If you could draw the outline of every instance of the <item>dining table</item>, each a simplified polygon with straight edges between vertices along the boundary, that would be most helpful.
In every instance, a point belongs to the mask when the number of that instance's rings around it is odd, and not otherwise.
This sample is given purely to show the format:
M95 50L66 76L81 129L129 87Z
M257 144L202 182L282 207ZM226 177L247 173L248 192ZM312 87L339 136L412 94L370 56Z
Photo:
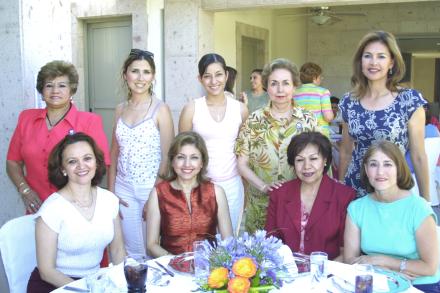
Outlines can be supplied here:
M285 282L281 288L271 290L270 293L281 293L302 292L321 293L319 292L332 293L343 293L354 292L353 284L347 288L343 283L353 282L357 273L356 266L333 261L327 261L326 277L318 282L314 282L313 276L309 273L296 274L289 282ZM147 262L149 267L147 275L146 288L147 293L154 293L201 292L195 280L193 275L186 273L181 273L174 271L174 277L170 276L161 268L156 264L158 262L167 268L173 270L168 265L173 256L164 256ZM54 293L64 293L81 292L104 293L123 293L127 292L127 286L124 275L123 264L119 264L106 268L102 268L98 273L93 276L77 280L51 292ZM374 273L373 276L373 282L374 292L401 292L414 293L423 292L410 285L410 282L403 284L401 279L390 282L391 277ZM101 287L95 290L90 288L90 279L96 279L101 277ZM394 288L387 287L387 283L392 285L394 281ZM154 280L159 274L160 280ZM393 272L394 276L399 273ZM401 288L399 289L399 280Z

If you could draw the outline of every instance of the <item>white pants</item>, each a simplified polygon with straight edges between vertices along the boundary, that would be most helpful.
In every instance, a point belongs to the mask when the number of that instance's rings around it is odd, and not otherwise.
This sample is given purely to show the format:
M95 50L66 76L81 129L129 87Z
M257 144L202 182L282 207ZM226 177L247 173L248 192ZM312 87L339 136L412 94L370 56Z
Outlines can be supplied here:
M125 247L128 254L142 254L146 255L146 223L142 218L143 207L148 198L152 188L145 185L136 185L130 182L125 182L117 177L115 184L115 194L123 200L128 203L128 207L121 204L120 209L123 218L121 222L124 238Z
M242 219L244 203L244 189L241 177L238 175L230 179L223 181L212 181L216 184L220 186L224 189L228 203L229 211L231 219L233 231L234 235L237 237L240 226L241 219Z

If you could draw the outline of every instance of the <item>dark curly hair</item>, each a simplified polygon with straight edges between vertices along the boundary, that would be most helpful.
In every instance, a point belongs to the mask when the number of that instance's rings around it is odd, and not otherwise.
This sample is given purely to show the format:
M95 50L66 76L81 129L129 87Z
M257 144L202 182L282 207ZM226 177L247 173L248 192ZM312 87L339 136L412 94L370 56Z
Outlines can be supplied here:
M332 161L332 148L331 144L329 140L326 136L319 132L313 131L308 132L303 132L293 137L287 149L288 164L294 168L295 157L309 145L309 144L317 146L319 152L326 161L324 168L324 174L328 171L331 165Z
M67 146L80 142L85 142L89 144L92 149L96 159L96 171L91 183L92 186L96 186L100 183L106 172L106 167L103 152L99 148L92 137L82 132L79 132L74 134L69 134L55 146L49 156L48 165L48 169L49 181L59 189L63 188L68 182L68 177L63 175L63 169L62 165L63 159L63 153Z

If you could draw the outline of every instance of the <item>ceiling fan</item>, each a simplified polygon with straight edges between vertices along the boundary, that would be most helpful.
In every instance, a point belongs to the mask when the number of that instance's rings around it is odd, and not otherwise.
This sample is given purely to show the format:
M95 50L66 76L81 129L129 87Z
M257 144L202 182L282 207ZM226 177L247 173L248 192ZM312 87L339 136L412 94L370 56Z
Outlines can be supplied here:
M305 16L309 16L312 22L318 25L323 25L342 20L340 16L367 16L367 13L357 12L336 12L332 10L327 6L323 6L317 7L310 8L310 12L305 14L286 14L283 16L292 16L296 17Z

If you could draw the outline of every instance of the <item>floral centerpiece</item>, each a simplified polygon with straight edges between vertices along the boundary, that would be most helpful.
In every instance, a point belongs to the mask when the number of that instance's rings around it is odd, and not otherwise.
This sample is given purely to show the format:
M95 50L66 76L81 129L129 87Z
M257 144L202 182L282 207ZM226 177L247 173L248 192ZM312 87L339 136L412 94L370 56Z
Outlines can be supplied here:
M216 235L216 243L213 244L208 241L203 242L203 250L200 257L201 260L209 264L210 271L208 277L197 281L203 291L211 291L237 293L256 292L267 292L272 289L281 287L284 279L288 277L288 269L283 262L283 258L278 252L279 248L284 244L278 238L271 236L266 238L266 231L258 230L253 236L245 232L242 237L236 238L230 237L222 241L220 235Z

